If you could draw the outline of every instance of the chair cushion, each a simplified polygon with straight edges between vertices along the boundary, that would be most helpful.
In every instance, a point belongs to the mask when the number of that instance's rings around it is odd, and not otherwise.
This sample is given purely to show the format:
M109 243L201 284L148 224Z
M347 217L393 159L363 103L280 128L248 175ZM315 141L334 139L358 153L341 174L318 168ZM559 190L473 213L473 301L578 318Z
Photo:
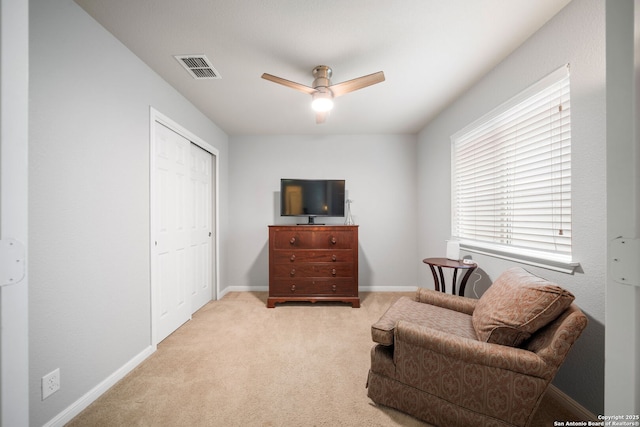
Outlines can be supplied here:
M402 297L395 301L378 321L372 325L371 333L373 341L388 346L394 344L394 330L398 321L402 320L428 327L444 332L451 333L463 337L477 340L475 332L472 324L472 316L467 314L429 304L416 301L406 297Z
M483 295L478 302L472 316L473 326L479 340L487 342L510 346L518 346L538 330L554 320L571 305L574 299L574 295L555 284L529 273L522 268L516 267L508 270L501 274Z

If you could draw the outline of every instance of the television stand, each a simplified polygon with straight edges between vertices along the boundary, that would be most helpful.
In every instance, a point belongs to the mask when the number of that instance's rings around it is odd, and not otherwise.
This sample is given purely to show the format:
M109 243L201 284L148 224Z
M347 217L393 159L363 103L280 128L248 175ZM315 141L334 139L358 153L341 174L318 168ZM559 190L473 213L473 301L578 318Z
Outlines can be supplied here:
M298 223L295 225L326 225L321 223L316 223L315 221L315 217L313 216L309 216L308 219L308 223Z

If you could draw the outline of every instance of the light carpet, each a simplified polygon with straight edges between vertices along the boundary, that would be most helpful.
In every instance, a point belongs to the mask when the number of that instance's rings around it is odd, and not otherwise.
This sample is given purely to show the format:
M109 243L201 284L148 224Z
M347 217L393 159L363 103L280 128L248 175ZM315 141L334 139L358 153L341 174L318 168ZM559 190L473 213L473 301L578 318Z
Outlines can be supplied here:
M398 297L414 293L361 293L361 309L338 303L287 303L270 310L266 308L267 292L231 292L218 301L211 302L194 314L192 319L159 344L157 351L71 421L68 426L76 427L97 426L396 426L428 426L421 421L393 409L375 405L367 396L365 387L370 361L371 340L370 327ZM554 420L565 420L572 415L545 397L532 426L552 426Z

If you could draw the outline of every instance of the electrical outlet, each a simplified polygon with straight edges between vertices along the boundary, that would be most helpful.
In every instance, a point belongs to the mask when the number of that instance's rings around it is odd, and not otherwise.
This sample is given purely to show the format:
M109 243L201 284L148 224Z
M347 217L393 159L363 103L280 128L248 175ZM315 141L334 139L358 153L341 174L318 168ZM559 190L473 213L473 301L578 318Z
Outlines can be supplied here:
M60 370L59 368L42 377L42 400L46 399L52 394L60 389Z

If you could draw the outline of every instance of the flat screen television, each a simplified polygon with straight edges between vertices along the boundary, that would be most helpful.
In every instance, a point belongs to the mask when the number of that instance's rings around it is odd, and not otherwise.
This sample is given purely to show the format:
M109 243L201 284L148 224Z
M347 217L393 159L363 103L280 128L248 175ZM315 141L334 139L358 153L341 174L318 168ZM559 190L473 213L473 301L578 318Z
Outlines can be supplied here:
M304 216L308 217L308 224L315 224L315 217L343 217L345 212L345 180L315 179L317 180L305 179L281 179L281 216Z

